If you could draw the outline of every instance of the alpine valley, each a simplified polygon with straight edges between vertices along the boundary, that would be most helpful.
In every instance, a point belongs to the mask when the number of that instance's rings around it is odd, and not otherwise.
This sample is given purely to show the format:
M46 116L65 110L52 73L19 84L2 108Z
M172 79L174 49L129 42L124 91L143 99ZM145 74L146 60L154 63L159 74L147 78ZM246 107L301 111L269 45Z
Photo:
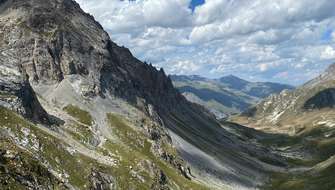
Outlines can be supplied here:
M210 79L199 76L183 76L173 75L171 78L175 87L184 95L187 100L202 105L213 113L219 119L225 118L230 115L237 114L245 111L249 108L256 105L261 100L272 94L277 94L284 90L291 90L295 88L289 85L266 82L250 82L232 75L227 76L216 79Z
M335 146L334 116L335 94L335 66L330 67L326 72L316 79L292 91L285 90L278 95L272 95L241 115L232 117L227 121L218 121L214 115L202 106L188 101L173 85L171 78L164 72L135 58L129 50L114 43L98 22L90 15L84 12L74 0L0 0L0 189L16 190L21 189L79 189L106 190L151 189L155 190L242 189L285 189L330 190L334 188ZM239 89L246 98L263 97L291 87L287 86L272 87L264 93L255 95L251 91ZM231 83L230 89L240 88L237 84Z

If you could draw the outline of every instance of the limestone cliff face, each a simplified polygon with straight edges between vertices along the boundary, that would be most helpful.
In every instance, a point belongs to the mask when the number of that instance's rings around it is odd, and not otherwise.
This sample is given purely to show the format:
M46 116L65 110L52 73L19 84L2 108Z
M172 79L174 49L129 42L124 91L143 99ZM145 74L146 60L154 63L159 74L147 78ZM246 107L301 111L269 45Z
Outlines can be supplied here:
M63 1L51 0L53 1L33 0L24 1L16 0L2 2L2 27L3 51L9 52L16 56L14 62L24 70L29 77L30 81L37 82L48 82L48 83L60 81L64 78L64 75L75 74L80 74L90 76L94 79L101 77L93 75L98 73L97 71L102 68L104 59L103 55L108 54L106 48L108 41L108 35L103 31L101 27L96 27L97 23L88 16L84 17L78 14L83 14L75 3L70 0Z
M19 19L20 12L11 12L12 1L0 1L0 16L0 56L0 105L11 109L34 121L43 122L48 122L48 115L40 105L32 88L28 80L28 75L23 67L23 58L25 52L20 49L26 46L16 39L23 39L22 32L16 25L18 21L11 18L15 18Z
M165 74L163 70L158 72L153 66L143 63L134 57L128 49L120 47L111 41L108 35L99 24L89 15L83 12L77 3L71 0L29 0L25 1L17 0L8 0L1 3L1 20L0 25L1 29L0 33L2 52L0 56L2 63L8 63L6 66L28 76L30 82L34 85L41 84L53 84L62 81L66 75L80 75L88 79L89 82L87 90L83 91L83 95L91 97L109 93L126 99L145 110L149 109L146 105L151 104L157 109L174 105L181 97L173 87L170 80Z

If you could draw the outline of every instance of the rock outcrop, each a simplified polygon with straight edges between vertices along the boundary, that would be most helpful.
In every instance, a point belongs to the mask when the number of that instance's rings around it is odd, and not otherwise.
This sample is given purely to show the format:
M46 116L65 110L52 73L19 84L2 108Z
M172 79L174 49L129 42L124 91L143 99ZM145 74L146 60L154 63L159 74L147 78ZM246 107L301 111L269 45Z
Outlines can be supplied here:
M40 122L45 124L49 124L50 122L49 116L40 104L32 88L29 83L30 82L25 81L21 83L16 83L12 81L7 81L5 82L0 82L0 105L8 108L14 111L35 122Z
M170 80L165 74L163 70L156 72L156 68L150 65L145 64L133 57L130 51L126 48L118 46L110 40L108 35L99 24L89 15L83 12L77 3L71 0L54 1L32 0L27 1L14 0L10 1L5 1L2 6L2 31L0 35L2 40L2 52L6 54L17 55L10 61L12 66L16 66L22 68L22 72L27 74L30 82L34 85L41 83L46 84L50 84L57 83L63 80L66 75L81 75L88 79L89 83L84 95L88 96L98 96L108 92L126 99L133 102L134 105L140 105L140 100L145 100L147 104L151 104L156 107L160 107L172 106L178 94L173 87Z

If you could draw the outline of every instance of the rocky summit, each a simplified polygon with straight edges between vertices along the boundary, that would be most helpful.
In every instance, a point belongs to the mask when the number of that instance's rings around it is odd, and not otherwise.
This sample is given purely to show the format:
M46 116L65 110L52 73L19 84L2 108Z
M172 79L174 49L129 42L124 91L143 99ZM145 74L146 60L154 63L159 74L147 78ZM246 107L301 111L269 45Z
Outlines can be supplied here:
M232 122L216 120L214 115L201 106L187 101L173 86L171 79L164 72L135 58L129 50L114 43L98 22L90 15L84 12L74 0L0 0L0 189L95 189L99 190L116 189L190 190L205 189L299 189L299 182L306 179L317 180L332 178L333 160L329 158L333 153L331 147L333 141L320 141L320 136L333 137L333 133L329 126L333 125L331 121L320 120L318 125L329 127L319 133L303 133L299 136L288 136L259 131ZM316 110L332 109L328 106L334 102L329 99L334 93L330 85L324 85L318 93L304 101L303 113L312 113ZM304 151L306 147L296 143L301 141L305 138L310 140L305 145L312 146L315 140L321 148ZM330 180L322 186L325 190L334 185ZM329 74L321 77L320 81L332 81ZM288 96L293 97L307 87L302 87ZM321 85L314 81L309 89L315 89ZM292 182L287 179L291 176L298 180ZM317 189L313 185L308 189Z
M139 98L145 99L149 103L158 105L162 102L167 103L175 99L177 95L163 71L157 72L152 66L144 64L132 56L129 50L123 47L118 46L110 40L108 35L99 24L89 15L84 13L76 3L71 1L39 1L4 1L2 4L2 31L1 35L2 47L2 61L12 69L7 72L15 72L28 77L31 84L35 85L44 84L56 84L60 82L70 75L77 75L86 79L85 89L82 94L87 97L101 95L108 92L127 99L135 104L141 104Z

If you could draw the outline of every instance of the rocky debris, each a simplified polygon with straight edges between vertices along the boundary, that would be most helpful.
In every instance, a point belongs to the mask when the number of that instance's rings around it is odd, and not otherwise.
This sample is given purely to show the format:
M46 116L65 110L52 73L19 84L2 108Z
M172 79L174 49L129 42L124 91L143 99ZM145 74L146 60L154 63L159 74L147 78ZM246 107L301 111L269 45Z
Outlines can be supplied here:
M161 169L157 174L155 180L155 181L151 188L153 190L170 190L170 188L168 186L168 179L167 177Z
M168 178L167 177L161 169L160 173L159 182L160 185L166 185L168 182Z
M111 176L100 172L95 170L93 170L89 178L90 182L91 185L89 189L92 190L116 190L116 182L114 178L114 177Z
M193 176L194 179L194 177L191 172L191 168L189 167L185 168L182 164L179 164L178 168L180 172L181 172L184 177L190 180L191 180Z
M163 152L161 155L162 159L169 163L173 166L178 169L181 174L187 179L191 180L192 178L191 170L190 167L186 166L187 165L184 160L180 159L177 155L172 154L168 152Z

